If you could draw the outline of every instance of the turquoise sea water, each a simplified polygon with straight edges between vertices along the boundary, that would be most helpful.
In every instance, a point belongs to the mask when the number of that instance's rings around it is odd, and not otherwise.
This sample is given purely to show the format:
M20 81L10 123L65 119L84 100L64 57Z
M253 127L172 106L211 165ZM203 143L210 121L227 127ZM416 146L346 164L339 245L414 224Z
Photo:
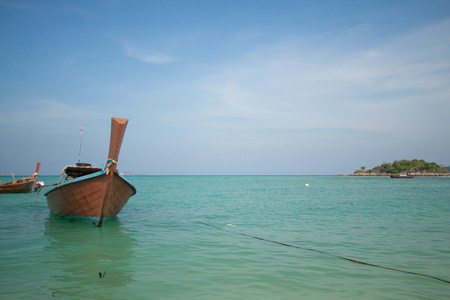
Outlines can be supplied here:
M450 299L450 284L430 278L351 262L328 254L339 256L381 266L413 272L450 280L450 178L425 178L403 179L320 176L140 176L127 178L138 190L116 218L105 221L102 228L93 227L91 221L58 217L49 213L43 191L38 194L0 195L0 299L35 299L61 298L68 299ZM57 177L40 177L47 185L57 181Z

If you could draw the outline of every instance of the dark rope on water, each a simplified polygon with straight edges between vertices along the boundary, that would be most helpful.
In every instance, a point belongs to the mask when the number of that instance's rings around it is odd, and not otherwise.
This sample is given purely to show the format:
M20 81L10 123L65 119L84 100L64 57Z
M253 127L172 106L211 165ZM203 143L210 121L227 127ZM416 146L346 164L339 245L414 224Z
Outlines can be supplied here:
M203 222L199 222L199 223L212 228L230 233L232 233L262 241L268 242L284 246L299 249L306 250L337 258L348 261L368 266L380 268L405 273L428 278L444 282L450 284L450 281L446 280L436 277L414 272L388 267L378 265L364 262L353 259L348 258L333 254L310 248L297 246L288 244L255 236L243 233L235 232L222 228L211 225Z

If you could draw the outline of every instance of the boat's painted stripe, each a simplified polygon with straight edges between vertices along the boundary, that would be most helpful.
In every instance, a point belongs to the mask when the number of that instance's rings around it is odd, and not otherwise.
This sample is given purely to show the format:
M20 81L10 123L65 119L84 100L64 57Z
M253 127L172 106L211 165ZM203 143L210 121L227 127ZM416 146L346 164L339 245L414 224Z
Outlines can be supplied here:
M103 170L101 171L87 175L80 177L74 179L63 183L58 185L46 193L45 192L45 196L46 196L55 190L71 184L82 181L90 179L96 177L101 176L105 174L105 173Z
M80 177L74 179L63 183L58 185L52 189L47 192L46 192L44 196L46 196L55 190L59 188L61 188L70 184L86 180L106 174L105 171L101 170L101 171L87 175ZM134 186L131 183L118 173L116 174L127 183L131 186L134 191L133 195L136 194L136 190Z

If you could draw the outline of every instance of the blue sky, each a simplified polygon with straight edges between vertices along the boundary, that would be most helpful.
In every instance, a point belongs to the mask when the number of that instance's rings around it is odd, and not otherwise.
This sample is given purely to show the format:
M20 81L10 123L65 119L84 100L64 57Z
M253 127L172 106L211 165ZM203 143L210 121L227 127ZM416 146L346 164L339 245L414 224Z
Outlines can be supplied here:
M137 174L169 175L317 175L350 174L363 165L368 169L385 162L415 158L450 166L450 140L447 133L450 127L450 1L263 1L20 1L0 0L0 171L14 171L18 174L32 174L37 161L42 162L40 174L59 174L63 167L78 160L80 128L84 126L81 160L99 166L106 160L109 140L110 117L130 118L119 159L118 169L122 172Z

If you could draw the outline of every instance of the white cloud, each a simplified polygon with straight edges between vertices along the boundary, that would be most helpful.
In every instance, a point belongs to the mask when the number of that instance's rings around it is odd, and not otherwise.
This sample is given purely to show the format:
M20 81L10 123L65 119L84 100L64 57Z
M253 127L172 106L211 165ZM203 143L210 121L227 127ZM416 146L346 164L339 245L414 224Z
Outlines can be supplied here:
M450 31L450 21L445 21L387 41L376 48L362 49L348 49L347 45L333 45L325 43L312 45L301 37L258 48L240 61L222 67L219 71L198 81L198 87L208 94L209 101L204 105L203 118L211 120L215 118L245 119L248 125L258 128L275 127L288 130L299 130L321 128L347 128L372 132L396 132L390 124L406 122L413 123L408 127L398 129L411 135L413 130L424 132L432 129L433 123L423 124L423 120L435 117L448 117L449 112L447 102L450 95L450 39L441 33Z
M33 131L38 128L53 132L64 132L68 126L75 122L78 124L75 126L81 126L81 120L97 120L103 113L89 107L73 105L51 99L38 99L36 100L22 101L15 104L6 109L1 112L0 125L9 131L15 131L19 132L26 131Z
M153 52L149 53L135 48L128 45L125 45L125 54L130 57L134 58L146 63L153 64L161 64L170 63L175 61L178 60L168 54Z

